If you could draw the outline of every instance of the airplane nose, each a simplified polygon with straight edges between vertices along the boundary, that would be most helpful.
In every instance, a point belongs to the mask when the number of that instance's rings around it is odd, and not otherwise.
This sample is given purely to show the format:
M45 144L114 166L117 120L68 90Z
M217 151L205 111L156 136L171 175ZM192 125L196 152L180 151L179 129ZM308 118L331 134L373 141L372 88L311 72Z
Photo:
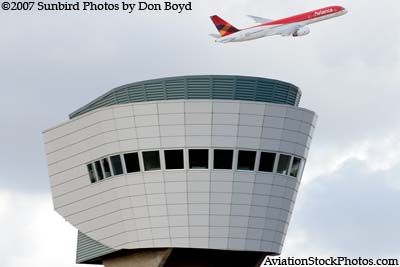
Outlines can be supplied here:
M348 12L348 10L344 8L343 8L342 12L344 13L342 14L347 14Z

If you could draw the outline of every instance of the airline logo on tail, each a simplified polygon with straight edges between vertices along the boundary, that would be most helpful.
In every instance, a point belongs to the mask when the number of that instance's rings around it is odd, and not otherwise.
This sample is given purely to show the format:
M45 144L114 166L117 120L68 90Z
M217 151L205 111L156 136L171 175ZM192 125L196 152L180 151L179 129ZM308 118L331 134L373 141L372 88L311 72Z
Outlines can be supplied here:
M211 19L215 25L221 36L222 37L226 36L239 31L238 29L233 26L216 15L212 16L211 15Z

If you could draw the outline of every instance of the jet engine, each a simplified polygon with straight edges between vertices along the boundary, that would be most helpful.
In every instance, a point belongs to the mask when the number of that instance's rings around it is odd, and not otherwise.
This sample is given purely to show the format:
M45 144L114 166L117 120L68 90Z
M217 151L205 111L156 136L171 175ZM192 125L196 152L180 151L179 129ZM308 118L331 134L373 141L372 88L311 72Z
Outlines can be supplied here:
M304 27L297 30L297 31L293 33L293 37L297 37L307 35L310 33L310 29L308 27Z

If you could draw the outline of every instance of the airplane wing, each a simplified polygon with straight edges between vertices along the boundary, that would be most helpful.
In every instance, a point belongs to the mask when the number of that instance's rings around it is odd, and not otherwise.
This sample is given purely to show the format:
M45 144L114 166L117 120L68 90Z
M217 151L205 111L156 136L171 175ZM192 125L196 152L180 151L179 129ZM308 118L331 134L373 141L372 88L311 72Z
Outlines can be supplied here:
M260 17L250 15L246 15L250 18L253 19L256 23L260 23L261 24L270 22L274 21L274 20L266 18Z

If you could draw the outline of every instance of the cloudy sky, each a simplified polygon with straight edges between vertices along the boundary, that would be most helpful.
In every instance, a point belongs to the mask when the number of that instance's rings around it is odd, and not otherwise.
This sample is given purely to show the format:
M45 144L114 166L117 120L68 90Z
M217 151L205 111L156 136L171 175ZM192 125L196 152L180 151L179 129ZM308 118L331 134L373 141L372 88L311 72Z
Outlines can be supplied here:
M393 257L400 255L399 207L400 199L400 35L400 2L392 0L371 1L359 0L326 1L322 0L237 0L231 1L213 0L192 0L193 11L180 14L167 12L145 12L130 14L123 12L0 12L0 97L1 101L0 112L0 267L35 266L75 266L76 230L52 210L52 205L41 131L67 119L68 114L101 94L119 85L151 78L193 74L237 74L281 79L299 85L304 93L300 106L316 111L319 115L318 124L283 253L287 256L306 257L310 256ZM250 14L272 18L279 18L333 4L344 5L350 12L345 16L311 26L311 35L299 38L271 37L250 42L224 45L214 43L208 34L216 31L207 16L217 13L239 28L253 23L244 16Z

